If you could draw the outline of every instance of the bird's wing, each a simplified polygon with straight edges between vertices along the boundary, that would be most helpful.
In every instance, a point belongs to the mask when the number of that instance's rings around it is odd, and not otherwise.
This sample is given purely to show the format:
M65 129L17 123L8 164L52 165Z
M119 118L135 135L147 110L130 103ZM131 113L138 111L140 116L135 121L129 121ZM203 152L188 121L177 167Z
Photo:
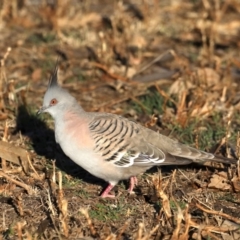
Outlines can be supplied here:
M94 151L98 153L102 156L103 160L111 162L117 166L122 167L128 167L133 165L137 166L148 167L155 165L179 165L188 164L192 162L205 162L209 160L225 163L227 164L236 163L236 160L231 160L221 159L209 153L193 148L153 131L127 119L113 114L96 114L92 121L89 123L89 128L92 138L94 139L95 145Z
M162 164L165 160L165 153L158 147L153 144L147 142L144 138L142 127L139 125L122 117L110 114L97 114L89 124L89 129L92 136L95 142L95 147L94 151L100 154L105 161L111 162L120 167L128 167L134 165L140 165L144 167L149 167L155 165Z

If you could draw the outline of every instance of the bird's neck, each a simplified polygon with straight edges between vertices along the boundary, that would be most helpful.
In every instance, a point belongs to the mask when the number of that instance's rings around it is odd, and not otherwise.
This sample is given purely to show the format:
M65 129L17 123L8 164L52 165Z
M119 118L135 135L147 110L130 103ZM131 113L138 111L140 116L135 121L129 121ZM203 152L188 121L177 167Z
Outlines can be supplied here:
M81 108L75 109L70 108L70 109L61 112L61 114L54 118L55 126L55 137L57 142L61 145L62 140L69 135L70 135L74 134L76 126L79 129L86 123L88 118L88 114Z
M77 105L78 106L70 106L66 107L60 111L59 112L59 113L54 116L55 124L60 124L68 122L74 121L74 119L85 119L87 117L87 113L81 106Z

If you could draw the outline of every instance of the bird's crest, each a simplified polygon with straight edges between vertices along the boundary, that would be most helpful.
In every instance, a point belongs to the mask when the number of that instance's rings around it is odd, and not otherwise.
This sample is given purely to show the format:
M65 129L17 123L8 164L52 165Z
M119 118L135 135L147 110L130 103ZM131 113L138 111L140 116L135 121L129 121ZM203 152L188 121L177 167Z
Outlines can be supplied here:
M52 73L50 78L49 80L48 89L54 87L54 86L58 86L58 72L59 58L58 58L56 63L55 66L53 73Z

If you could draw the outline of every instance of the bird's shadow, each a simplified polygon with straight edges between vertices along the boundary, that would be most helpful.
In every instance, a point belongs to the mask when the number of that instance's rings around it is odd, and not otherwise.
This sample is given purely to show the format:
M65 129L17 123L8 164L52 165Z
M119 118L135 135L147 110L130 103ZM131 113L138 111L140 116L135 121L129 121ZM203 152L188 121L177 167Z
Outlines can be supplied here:
M18 107L16 125L14 132L16 135L19 131L23 136L27 136L32 144L33 149L38 155L43 156L47 159L51 160L51 159L56 161L56 166L61 170L72 176L77 177L85 182L97 184L103 187L106 186L106 183L100 179L96 178L76 164L64 154L59 145L55 142L55 138L54 131L48 127L46 123L41 116L39 116L31 110L23 105Z

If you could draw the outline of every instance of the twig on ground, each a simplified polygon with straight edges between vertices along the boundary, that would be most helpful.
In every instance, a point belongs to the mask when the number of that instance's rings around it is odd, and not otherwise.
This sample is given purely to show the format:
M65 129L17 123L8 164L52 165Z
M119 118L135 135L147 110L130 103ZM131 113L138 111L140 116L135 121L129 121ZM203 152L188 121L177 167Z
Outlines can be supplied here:
M170 55L175 56L174 50L167 50L167 51L161 54L154 59L150 62L144 66L138 71L135 73L135 76L140 73L144 71L150 67L154 64L159 61L164 57L168 55L166 54L172 54Z
M150 232L150 233L143 237L141 240L146 240L150 239L151 236L158 230L160 225L159 224L155 226Z
M196 202L196 206L203 211L207 213L220 216L232 221L233 221L238 224L240 224L240 219L236 218L222 212L217 211L204 208L204 207L197 203Z
M162 180L161 171L159 171L159 174L157 178L156 176L153 180L154 185L162 201L162 207L167 218L168 219L172 217L172 214L170 206L169 198L165 192L164 192L166 188L169 184L171 178L168 179L167 184L166 182L164 189L162 185Z
M81 207L79 211L84 215L87 220L88 225L90 229L90 231L92 235L92 236L96 236L97 233L95 229L92 221L87 210L82 208Z
M57 200L58 198L57 204L58 202L58 207L60 211L60 215L59 218L62 225L63 231L65 237L69 237L69 232L67 220L68 210L68 203L66 199L65 199L63 195L62 184L62 174L59 170L58 175L58 180L59 186Z
M109 76L115 80L117 79L118 80L124 81L124 82L128 81L128 78L118 75L114 73L111 73L107 67L99 63L94 62L93 64L92 62L93 66L94 66L102 70L109 75Z
M26 184L24 183L22 183L12 178L6 174L2 171L0 169L0 176L1 176L12 182L17 185L23 188L27 191L29 195L32 195L34 192L32 188Z
M42 180L42 179L37 172L32 164L29 154L28 152L27 155L28 163L31 169L32 169L35 174L34 176L33 174L33 177L39 179L37 180Z
M116 240L120 240L122 236L122 235L125 231L129 225L130 221L129 219L128 219L123 226L122 228L121 226L121 230L120 228L119 232L116 237Z

